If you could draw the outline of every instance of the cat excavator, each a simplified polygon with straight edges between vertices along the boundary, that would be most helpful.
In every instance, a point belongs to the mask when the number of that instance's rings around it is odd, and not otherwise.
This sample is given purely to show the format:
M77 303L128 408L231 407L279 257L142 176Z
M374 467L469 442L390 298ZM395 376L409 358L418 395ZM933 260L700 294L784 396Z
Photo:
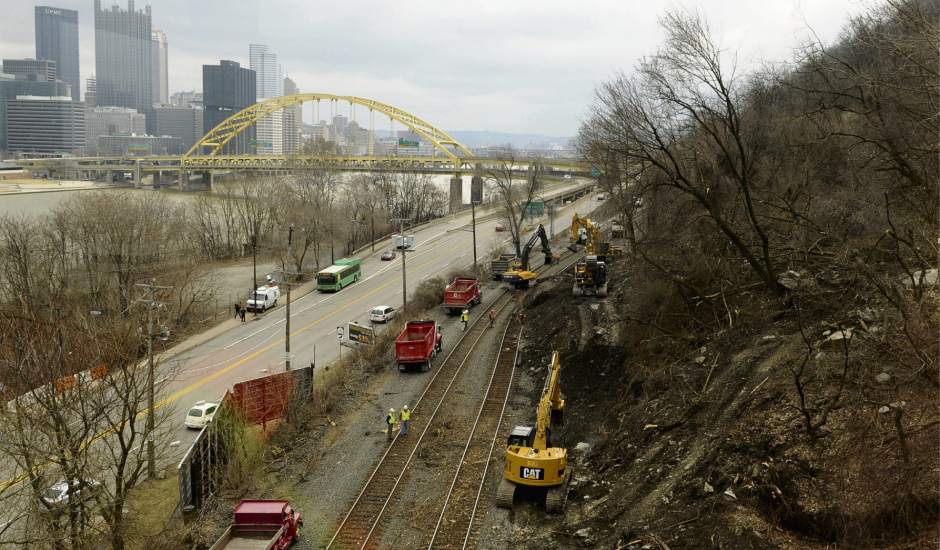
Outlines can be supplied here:
M535 426L515 426L508 437L505 459L504 476L497 490L496 505L502 508L512 508L516 494L537 495L538 500L543 500L547 513L560 513L565 506L571 475L567 468L567 448L552 446L551 428L562 424L565 404L560 388L560 363L558 351L553 351L549 371L538 405Z
M601 297L607 296L607 269L606 260L610 247L610 243L602 242L600 229L591 219L582 217L575 213L572 219L571 234L570 238L572 243L569 248L575 247L576 244L584 243L586 255L575 263L575 281L573 287L573 295L578 296L595 295Z
M537 242L541 242L542 251L544 255L544 261L545 265L553 263L554 258L547 235L543 226L539 224L535 231L524 246L520 259L516 262L510 263L510 269L502 274L502 280L510 283L518 289L525 289L529 287L530 282L536 279L537 273L529 269L529 257L532 250Z

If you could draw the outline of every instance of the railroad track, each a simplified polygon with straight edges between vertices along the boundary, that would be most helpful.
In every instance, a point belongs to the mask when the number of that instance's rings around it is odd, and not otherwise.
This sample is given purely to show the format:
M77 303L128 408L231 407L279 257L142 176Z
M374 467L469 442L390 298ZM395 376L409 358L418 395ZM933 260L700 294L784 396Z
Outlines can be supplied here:
M446 399L451 388L460 375L465 364L470 360L476 346L490 326L484 315L479 315L437 369L413 408L412 432L421 434L416 438L396 436L381 458L327 545L326 549L360 549L379 546L377 530L396 490ZM494 433L499 429L500 419L495 419L495 427L491 427L493 413L486 403L491 393L488 388L487 395L467 440L467 453L472 446L475 457L479 444L471 445L478 424L483 423L488 427L490 454L495 443ZM467 527L462 545L466 543L473 528L477 508L480 502L486 475L485 471L478 476L473 476L476 490L471 513L463 520ZM505 289L483 310L496 309L498 314L512 302L513 293ZM490 388L495 383L506 386L502 393L508 392L512 377L511 371L507 379L495 377L504 356L502 346L490 382ZM560 261L538 268L546 275L562 271L573 265L573 261ZM517 334L512 339L513 363L520 330L518 321L513 315L503 335L503 345L511 327L516 327ZM461 485L457 495L462 499L466 488ZM564 258L576 257L580 254L566 254ZM498 387L491 395L495 396L501 392ZM448 511L445 503L442 514ZM447 499L455 489L453 485Z
M475 347L489 327L489 322L484 315L480 314L437 369L428 385L415 404L411 429L418 437L396 437L380 459L378 464L336 531L326 548L356 549L366 547L372 540L379 522L407 469L453 384L472 355ZM512 293L504 289L487 309L492 308L499 312L512 303Z
M475 420L430 541L427 548L460 549L475 546L482 515L477 514L480 503L487 494L485 488L490 462L499 436L503 417L514 377L522 331L521 323L514 316L506 327L485 397Z

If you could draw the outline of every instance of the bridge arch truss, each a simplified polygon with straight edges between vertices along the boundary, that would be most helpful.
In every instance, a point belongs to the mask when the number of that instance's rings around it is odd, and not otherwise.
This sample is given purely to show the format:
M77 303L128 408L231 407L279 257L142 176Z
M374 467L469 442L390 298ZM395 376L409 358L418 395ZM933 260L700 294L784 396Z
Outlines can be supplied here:
M374 100L359 97L320 93L304 93L267 99L254 104L231 116L204 135L182 158L182 166L189 166L202 163L205 156L218 156L229 142L257 122L270 115L285 108L313 101L333 101L366 107L372 113L381 113L402 124L432 145L436 151L443 153L447 160L455 166L459 167L464 159L474 157L470 150L447 133L421 118L396 107ZM374 129L370 127L370 139L374 140Z

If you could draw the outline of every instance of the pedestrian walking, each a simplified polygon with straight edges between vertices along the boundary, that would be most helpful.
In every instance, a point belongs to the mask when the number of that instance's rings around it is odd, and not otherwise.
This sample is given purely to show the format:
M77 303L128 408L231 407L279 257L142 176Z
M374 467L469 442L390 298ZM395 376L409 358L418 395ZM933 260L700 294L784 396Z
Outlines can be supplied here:
M398 420L394 408L390 408L385 420L387 427L387 441L391 442L393 437L393 433L396 427Z
M236 320L238 317L239 319L241 306L237 301L234 305L234 313Z
M401 426L401 435L403 436L407 435L409 428L411 413L409 409L408 405L404 405L401 412L400 416Z
M489 311L490 327L494 325L496 317L496 313L495 308L491 308Z
M241 322L245 322L246 311L246 307L241 307L239 310L239 315Z
M461 329L465 332L466 331L470 316L469 314L469 310L465 309L462 312L462 313L460 318L463 325L463 329Z

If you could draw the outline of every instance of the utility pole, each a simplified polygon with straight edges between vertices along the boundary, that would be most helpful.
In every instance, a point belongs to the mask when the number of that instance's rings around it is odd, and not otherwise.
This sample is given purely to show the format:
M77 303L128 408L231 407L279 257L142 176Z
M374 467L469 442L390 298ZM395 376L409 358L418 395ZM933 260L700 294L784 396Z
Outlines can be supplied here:
M156 479L155 444L154 440L155 404L154 391L155 382L154 367L153 338L154 334L153 325L153 312L159 303L155 299L155 292L159 289L169 289L173 287L157 286L155 279L151 279L149 283L139 283L134 285L145 289L146 298L141 300L148 305L147 334L148 368L148 412L146 421L147 457L148 479Z
M287 286L286 297L286 311L285 334L285 371L291 371L290 346L290 325L291 283L288 277L300 274L283 270L283 283ZM289 255L291 250L292 242L293 225L289 225L287 249Z
M475 273L478 267L476 232L475 205L479 202L482 202L483 184L482 178L480 175L476 175L471 178L471 201L472 227L473 247L474 271ZM481 167L477 164L477 170Z
M404 233L404 222L410 220L409 218L395 218L390 221L400 221L400 233L402 248L401 247L402 269L402 282L403 302L402 309L405 309L407 305L407 294L406 271L406 262L407 240Z
M256 291L257 287L256 253L257 233L255 233L251 236L251 240L253 259L253 286L251 290L252 297Z

